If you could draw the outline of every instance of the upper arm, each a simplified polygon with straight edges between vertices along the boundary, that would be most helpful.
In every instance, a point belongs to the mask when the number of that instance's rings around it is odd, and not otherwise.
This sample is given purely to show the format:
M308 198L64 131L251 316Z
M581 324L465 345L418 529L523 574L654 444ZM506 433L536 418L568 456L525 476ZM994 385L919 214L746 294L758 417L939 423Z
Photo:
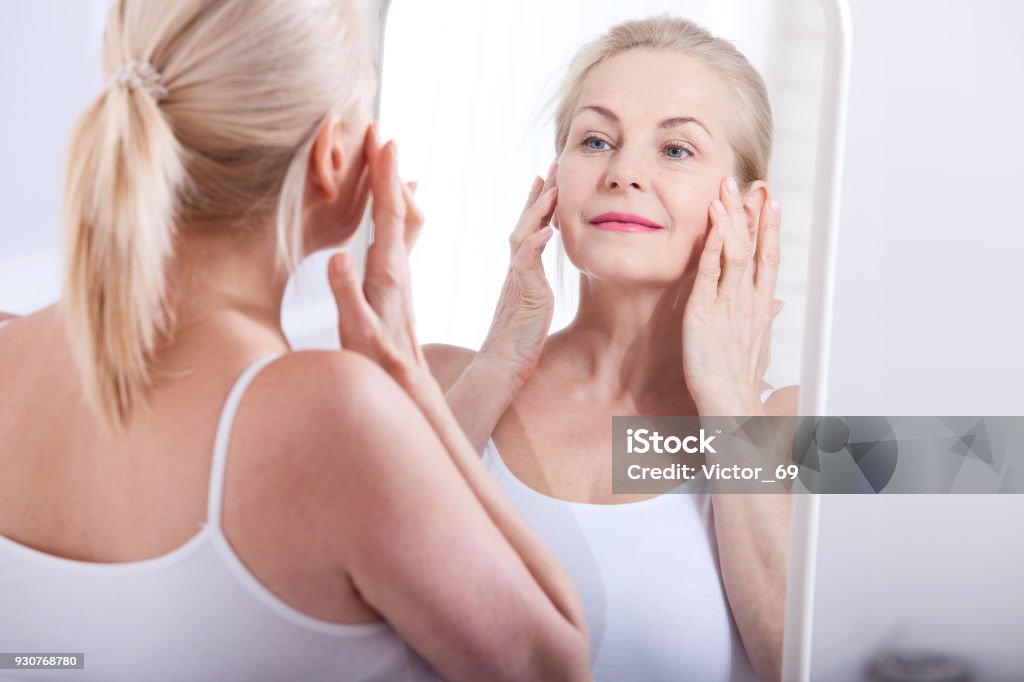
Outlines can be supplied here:
M320 433L304 446L318 449L330 466L318 466L320 485L330 492L323 512L335 523L340 569L351 580L361 597L446 679L533 678L537 660L565 650L566 632L552 616L555 610L516 552L488 516L421 412L384 371L363 358L349 358L344 367L330 367L311 378L311 391L325 396L320 405L309 410L302 430Z
M459 378L465 369L476 356L476 352L466 348L444 344L426 344L421 348L433 375L443 391L447 391Z
M799 403L799 385L790 385L775 390L769 395L764 407L766 414L772 416L796 416L798 411Z

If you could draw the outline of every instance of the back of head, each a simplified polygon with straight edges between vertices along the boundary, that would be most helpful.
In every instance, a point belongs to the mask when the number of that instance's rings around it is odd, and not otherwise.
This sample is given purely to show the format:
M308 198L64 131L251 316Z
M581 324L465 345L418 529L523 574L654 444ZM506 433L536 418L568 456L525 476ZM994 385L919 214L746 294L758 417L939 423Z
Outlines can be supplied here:
M120 0L111 7L104 35L103 68L108 86L78 120L68 151L63 212L65 262L63 306L70 341L89 402L109 426L122 427L132 410L142 404L156 376L151 357L158 337L173 326L166 307L165 267L179 230L241 230L276 223L279 263L292 268L302 255L300 220L308 156L317 129L329 111L348 112L369 76L366 50L346 0L175 0L171 2Z
M586 77L595 66L616 55L631 49L641 48L678 51L703 61L717 73L734 99L731 120L726 122L737 163L737 176L743 186L766 177L771 152L773 128L771 109L763 79L745 57L729 42L715 36L692 21L666 15L619 23L597 39L583 46L575 55L556 101L556 151L559 155L565 147L573 114Z

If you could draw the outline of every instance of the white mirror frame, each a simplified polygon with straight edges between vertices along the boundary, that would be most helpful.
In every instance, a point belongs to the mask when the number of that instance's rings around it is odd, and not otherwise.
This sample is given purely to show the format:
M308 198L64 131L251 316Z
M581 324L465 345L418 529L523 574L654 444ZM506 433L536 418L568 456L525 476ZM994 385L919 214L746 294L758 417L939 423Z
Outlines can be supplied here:
M851 26L848 0L821 0L825 23L826 52L822 80L819 139L818 143L808 286L798 415L826 415L827 391L835 267L851 56ZM782 680L808 682L810 672L816 556L820 497L815 494L796 494L793 498L789 563L788 561Z
M817 153L810 265L798 415L822 415L826 414L830 339L839 212L851 55L851 26L848 0L820 0L825 22L826 50L822 81L819 136ZM819 499L815 494L797 494L793 498L789 563L788 561L782 681L809 681ZM382 53L391 0L380 0L378 50ZM360 266L370 239L370 229L364 229L354 245L353 254ZM380 87L375 107L376 118L380 115Z

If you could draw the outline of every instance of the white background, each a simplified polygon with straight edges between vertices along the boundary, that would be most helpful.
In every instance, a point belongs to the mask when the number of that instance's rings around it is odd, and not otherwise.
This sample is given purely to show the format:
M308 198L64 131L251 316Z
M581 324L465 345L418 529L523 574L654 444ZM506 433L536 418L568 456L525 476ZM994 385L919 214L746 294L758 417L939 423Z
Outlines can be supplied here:
M1024 3L1008 0L851 0L853 37L851 88L839 236L827 410L834 415L1024 415L1024 222L1021 211L1024 102L1024 47L1018 29L1024 22ZM863 662L869 653L888 645L944 652L970 660L977 680L1021 680L1024 671L1024 496L822 496L811 679L845 682L864 679Z

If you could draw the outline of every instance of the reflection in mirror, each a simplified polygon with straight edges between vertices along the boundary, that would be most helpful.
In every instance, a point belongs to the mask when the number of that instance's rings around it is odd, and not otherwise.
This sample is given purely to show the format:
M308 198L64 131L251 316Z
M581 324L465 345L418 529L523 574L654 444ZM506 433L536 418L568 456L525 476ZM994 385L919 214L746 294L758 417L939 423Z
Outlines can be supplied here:
M768 185L783 200L782 263L775 297L786 302L773 327L772 361L765 378L773 387L799 383L805 307L824 36L822 12L818 0L646 0L625 5L611 2L573 2L444 0L428 3L392 0L387 21L381 103L383 133L400 141L403 177L420 181L417 198L428 219L412 257L419 339L478 348L487 331L508 263L505 241L515 225L534 176L543 175L554 156L552 111L546 107L577 48L619 21L666 13L688 18L734 43L765 78L776 125ZM547 248L544 263L557 293L552 331L565 326L575 314L578 283L568 267L561 287L557 281L558 248Z
M675 302L658 283L692 281L705 240L711 200L719 197L747 221L726 234L726 255L748 225L766 225L768 195L782 200L781 265L773 296L787 304L772 326L770 361L758 393L768 413L795 413L806 321L825 26L817 0L637 2L626 8L612 2L416 2L392 0L387 20L380 110L383 133L399 140L403 177L419 181L417 200L428 218L412 259L419 340L432 345L427 356L485 463L534 529L548 542L576 580L590 622L594 675L599 679L779 679L781 665L790 508L788 499L717 495L614 495L610 493L609 418L612 414L750 414L750 403L714 399L693 370L696 358L682 340L700 335L682 314L691 288L677 285ZM535 230L522 224L523 200L540 216L552 209L558 231L542 256L556 298L551 331L540 358L517 357L526 384L502 403L511 389L470 374L472 351L500 345L488 333L499 297L508 300L509 234L516 249ZM568 100L560 89L574 53L615 24L666 13L691 20L732 43L764 78L774 119L774 137L767 175L749 160L757 155L742 127L756 128L757 98L734 70L729 80L692 54L625 49L586 71ZM638 232L635 221L612 212L642 214L666 240L655 250L620 231ZM559 165L545 186L557 183L559 192L547 207L529 191L557 154ZM650 124L654 115L699 119L672 128ZM740 177L740 200L730 199L723 179L732 172ZM555 127L557 104L569 100L564 131ZM658 137L656 161L637 141Z

